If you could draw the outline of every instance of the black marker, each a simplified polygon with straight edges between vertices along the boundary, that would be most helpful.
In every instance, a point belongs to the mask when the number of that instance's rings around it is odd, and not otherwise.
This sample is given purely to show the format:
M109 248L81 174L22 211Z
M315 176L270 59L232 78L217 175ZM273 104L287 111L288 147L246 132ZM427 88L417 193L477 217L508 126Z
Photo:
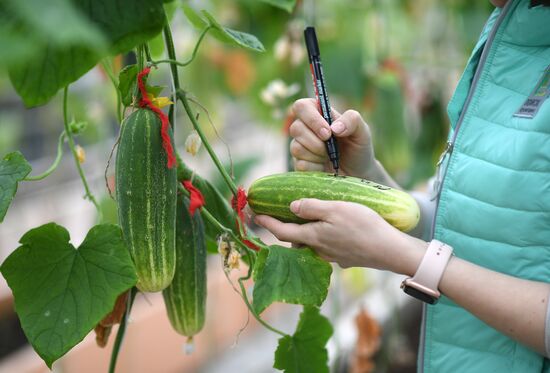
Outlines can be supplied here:
M313 80L314 89L320 111L324 119L331 125L332 121L331 110L329 100L326 89L320 57L319 47L314 27L307 27L304 31L304 35L310 64L310 68ZM339 153L336 138L332 135L325 143L328 155L335 171L335 174L338 175L339 165Z

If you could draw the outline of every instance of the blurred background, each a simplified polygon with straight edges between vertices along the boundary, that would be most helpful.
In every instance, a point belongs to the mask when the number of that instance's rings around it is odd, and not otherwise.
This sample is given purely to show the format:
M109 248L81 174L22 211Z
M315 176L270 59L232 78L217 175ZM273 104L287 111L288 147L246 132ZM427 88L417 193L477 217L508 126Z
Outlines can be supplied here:
M246 186L258 177L287 170L290 166L288 151L288 107L295 99L312 95L312 86L302 34L305 25L316 26L332 106L337 110L358 109L372 129L377 157L400 184L408 188L422 189L433 172L448 132L446 105L491 8L489 1L461 0L302 0L291 14L253 0L210 0L189 2L198 9L208 9L223 25L257 35L267 49L262 55L226 45L207 37L193 63L180 71L183 88L191 93L202 125L217 152L240 184ZM192 355L185 354L184 339L171 330L159 294L138 295L120 357L118 372L270 372L278 337L256 324L223 272L218 255L209 256L207 313L206 329L197 337ZM322 310L335 325L335 334L328 345L332 372L415 372L421 306L401 293L398 276L372 270L335 268L330 294ZM58 170L41 182L21 183L16 197L0 229L0 263L15 249L24 231L53 220L69 229L73 243L78 244L97 219L93 206L82 198L84 189L67 151ZM87 155L83 166L95 195L99 197L105 221L116 222L116 206L105 188L115 170L106 166L120 127L116 119L116 94L104 69L98 66L70 87L69 116L88 124L77 140ZM0 155L19 149L33 166L33 173L43 172L54 160L58 136L63 129L61 94L45 106L27 110L11 86L6 71L0 71ZM48 372L45 365L28 345L13 309L13 299L4 279L0 277L0 373ZM93 333L52 367L54 372L106 372L112 342L103 350L95 345ZM184 143L192 127L179 108L176 113L176 144L188 165L229 194L203 148L195 157L184 152ZM179 60L185 60L191 53L199 33L187 22L180 7L182 2L177 0L168 5ZM299 307L275 304L266 313L267 320L290 333L296 324ZM154 82L169 86L168 65L163 65L152 74ZM163 42L160 36L149 43L154 59L164 58ZM116 72L133 59L133 55L115 57L111 64ZM266 233L252 227L268 244L276 241ZM235 282L238 272L229 277Z

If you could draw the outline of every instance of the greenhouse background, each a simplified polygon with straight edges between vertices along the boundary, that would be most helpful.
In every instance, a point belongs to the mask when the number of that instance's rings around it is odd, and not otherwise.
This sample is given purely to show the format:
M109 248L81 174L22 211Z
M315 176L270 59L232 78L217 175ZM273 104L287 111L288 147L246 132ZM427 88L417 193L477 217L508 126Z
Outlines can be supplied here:
M338 112L353 108L361 113L372 129L377 157L400 184L411 189L425 189L427 179L433 175L449 129L445 108L487 17L493 9L488 1L300 0L291 14L255 0L189 1L192 7L209 10L223 25L256 35L267 51L256 53L223 44L206 37L193 63L181 70L180 82L189 94L212 146L239 185L248 186L255 178L292 169L288 146L289 106L300 97L314 97L302 33L306 25L316 26L331 104ZM196 338L191 355L183 337L171 330L160 294L138 295L129 320L126 338L119 357L118 372L271 372L277 338L252 319L235 288L238 275L247 272L244 263L226 278L219 255L213 254L208 257L208 293L206 327ZM421 306L405 297L398 287L402 277L374 270L333 268L331 287L322 311L334 325L335 333L328 346L331 372L415 372ZM86 155L82 166L101 208L103 222L117 222L116 205L105 184L113 184L114 164L108 160L119 133L115 93L108 77L136 59L132 54L110 58L70 86L71 116L87 125L76 140ZM0 227L0 263L17 247L20 237L31 228L53 221L69 229L73 243L80 243L99 217L93 205L83 198L85 192L67 149L58 169L43 181L21 183L12 205ZM55 157L58 139L63 128L62 91L46 105L27 110L12 87L6 69L0 69L0 156L19 149L38 174L50 166ZM5 281L0 275L0 373L47 373L48 368L26 341L14 309L12 294ZM78 373L107 371L116 326L106 348L97 348L93 333L53 365L53 372ZM203 147L195 156L185 151L185 143L193 127L180 107L176 111L175 143L186 163L230 197L230 193ZM166 3L179 60L190 57L200 32L192 27L181 10L182 0ZM298 319L299 307L276 304L263 315L271 324L290 332ZM161 35L149 45L154 60L166 58ZM163 63L154 73L157 80L170 87L169 66ZM252 231L268 244L277 242L269 233L251 224ZM11 45L0 38L3 53Z

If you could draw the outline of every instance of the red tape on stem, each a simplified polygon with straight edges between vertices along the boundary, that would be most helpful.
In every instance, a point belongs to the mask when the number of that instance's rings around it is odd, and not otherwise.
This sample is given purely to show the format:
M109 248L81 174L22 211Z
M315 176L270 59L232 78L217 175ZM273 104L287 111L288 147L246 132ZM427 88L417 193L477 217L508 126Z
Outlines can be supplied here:
M138 86L142 97L138 105L143 108L146 107L157 114L161 121L161 134L163 147L167 156L167 167L170 168L174 167L176 163L173 146L169 134L169 120L167 115L159 108L154 105L148 96L143 78L150 73L150 67L145 67L142 71L138 73L137 78Z
M252 242L246 238L246 229L245 220L244 209L247 204L247 197L245 192L243 188L239 187L237 191L237 195L232 197L231 202L232 208L236 211L238 218L236 222L237 228L241 234L242 241L246 246L255 251L259 251L259 248ZM238 228L241 226L242 230Z
M205 205L205 200L202 194L199 189L194 186L190 180L186 180L181 182L184 187L190 194L189 213L193 216L196 210L200 208Z

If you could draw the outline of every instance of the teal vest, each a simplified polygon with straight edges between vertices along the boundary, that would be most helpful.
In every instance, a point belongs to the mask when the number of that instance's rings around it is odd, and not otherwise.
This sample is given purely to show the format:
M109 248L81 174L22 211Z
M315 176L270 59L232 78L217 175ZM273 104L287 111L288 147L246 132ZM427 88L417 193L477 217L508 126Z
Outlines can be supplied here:
M492 270L518 277L550 283L550 98L543 103L535 117L531 119L514 116L537 86L550 64L550 7L539 6L531 8L529 0L510 0L504 9L496 9L487 23L448 108L452 128L450 138L453 145L443 165L444 175L437 208L433 233L435 238L451 245L457 256ZM550 372L547 359L521 344L503 335L445 297L436 306L425 306L418 365L419 371L428 373L437 372L508 372L529 373Z

